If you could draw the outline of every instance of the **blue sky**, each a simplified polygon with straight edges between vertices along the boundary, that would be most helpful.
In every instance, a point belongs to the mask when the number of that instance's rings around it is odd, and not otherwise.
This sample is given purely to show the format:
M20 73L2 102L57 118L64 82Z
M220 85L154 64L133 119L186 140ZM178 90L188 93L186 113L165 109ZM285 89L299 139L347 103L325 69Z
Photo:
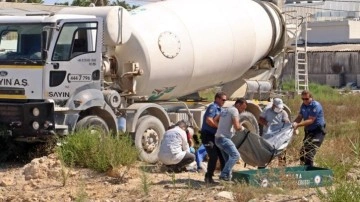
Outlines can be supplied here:
M148 3L150 3L155 1L157 0L125 0L126 2L127 3L131 5L142 5ZM44 0L44 4L51 5L55 5L53 4L57 3L72 2L72 0Z

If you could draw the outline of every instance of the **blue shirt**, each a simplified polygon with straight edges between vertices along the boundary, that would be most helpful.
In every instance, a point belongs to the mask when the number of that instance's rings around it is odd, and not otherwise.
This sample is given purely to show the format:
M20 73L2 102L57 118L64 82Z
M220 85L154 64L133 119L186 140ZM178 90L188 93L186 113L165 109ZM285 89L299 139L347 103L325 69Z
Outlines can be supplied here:
M218 129L211 126L206 123L206 119L207 117L211 117L213 118L218 115L221 112L221 108L217 103L213 102L214 103L210 104L206 110L205 115L204 113L202 127L201 131L205 131L209 133L215 134L217 130Z
M302 104L300 108L300 113L305 121L309 119L309 116L316 117L314 122L312 124L305 127L305 130L313 130L320 126L324 126L325 124L324 114L323 111L322 107L320 103L314 100L312 100L309 105Z

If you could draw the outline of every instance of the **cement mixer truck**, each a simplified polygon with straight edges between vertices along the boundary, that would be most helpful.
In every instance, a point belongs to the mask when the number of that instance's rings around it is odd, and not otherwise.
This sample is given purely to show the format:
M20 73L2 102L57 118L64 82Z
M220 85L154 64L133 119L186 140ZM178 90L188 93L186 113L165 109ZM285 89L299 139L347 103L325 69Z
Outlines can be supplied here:
M66 7L51 15L0 16L0 123L3 136L9 137L15 141L44 141L51 136L66 136L83 127L110 133L124 132L133 136L136 147L140 150L140 159L152 163L156 162L159 144L166 129L173 123L185 119L196 129L200 129L206 105L198 102L185 102L177 99L213 86L221 86L231 96L248 81L248 87L253 83L258 92L268 85L259 85L259 81L269 81L277 78L281 71L286 40L286 29L282 13L276 4L267 1L245 0L223 0L220 5L218 0L168 0L142 6L129 12L121 7ZM256 119L261 111L258 102L249 101L248 114L244 116L247 121L244 126L255 131L259 130ZM248 99L261 101L269 98L259 96ZM247 95L260 95L254 92Z

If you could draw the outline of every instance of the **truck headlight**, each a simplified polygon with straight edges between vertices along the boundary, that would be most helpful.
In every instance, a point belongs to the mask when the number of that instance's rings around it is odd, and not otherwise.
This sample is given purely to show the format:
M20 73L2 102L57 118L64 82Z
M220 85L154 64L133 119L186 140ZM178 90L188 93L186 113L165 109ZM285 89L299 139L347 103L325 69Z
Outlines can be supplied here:
M36 107L34 109L33 107L32 113L34 117L35 115L35 117L39 116L40 112L38 108Z
M33 129L38 130L40 125L39 124L37 121L34 121L32 124Z

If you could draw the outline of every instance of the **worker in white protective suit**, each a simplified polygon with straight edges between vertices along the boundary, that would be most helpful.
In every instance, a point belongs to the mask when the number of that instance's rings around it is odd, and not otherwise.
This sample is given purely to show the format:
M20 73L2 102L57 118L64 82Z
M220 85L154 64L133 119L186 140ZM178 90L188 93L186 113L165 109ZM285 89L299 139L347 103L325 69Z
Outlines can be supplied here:
M270 107L266 107L260 115L259 119L259 123L263 126L263 133L261 134L264 139L270 138L273 136L272 135L276 134L276 131L279 131L284 127L285 123L290 123L290 121L287 113L283 110L284 106L283 102L281 98L274 98ZM278 157L280 167L281 166L285 166L286 164L286 153L284 150L283 154Z

